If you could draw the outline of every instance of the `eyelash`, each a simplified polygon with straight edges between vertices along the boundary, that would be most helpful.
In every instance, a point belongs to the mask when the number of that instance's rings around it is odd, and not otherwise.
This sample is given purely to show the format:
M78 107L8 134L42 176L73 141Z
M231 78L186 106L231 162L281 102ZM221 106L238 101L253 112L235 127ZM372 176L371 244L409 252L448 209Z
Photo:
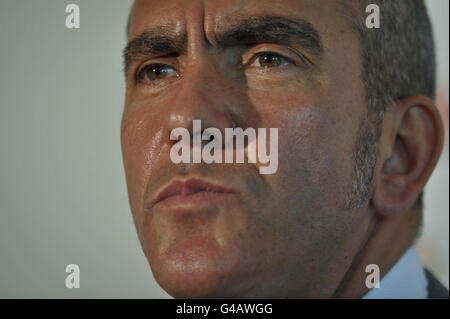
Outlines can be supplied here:
M265 56L271 56L272 58L281 59L284 61L285 65L270 67L257 66L262 69L270 69L283 67L288 65L292 65L297 66L297 63L291 59L281 54L275 52L267 51L263 51L255 54L252 57L244 66L252 66L256 62L260 61L261 57ZM145 65L138 70L136 74L136 82L143 82L155 84L155 82L159 82L159 80L153 80L145 79L147 72L152 68L159 67L172 69L176 73L175 77L179 77L177 70L169 65L164 63L150 63ZM308 59L304 56L300 56L304 63L308 63Z
M263 51L257 53L251 58L249 63L247 63L248 66L252 66L255 62L261 62L260 59L265 56L270 56L273 58L280 59L284 60L285 65L282 65L284 66L287 64L296 65L296 63L291 59L281 54L275 52L267 51ZM258 67L264 69L269 69L270 67L266 67L260 66ZM276 67L272 67L273 68L277 68L282 67L282 66L278 66Z
M169 68L177 72L176 69L167 64L163 63L150 63L145 65L138 70L136 74L136 78L137 82L143 82L141 81L152 82L158 82L155 80L145 80L146 72L148 72L151 68L160 67L165 68ZM176 77L180 76L178 75L178 73Z

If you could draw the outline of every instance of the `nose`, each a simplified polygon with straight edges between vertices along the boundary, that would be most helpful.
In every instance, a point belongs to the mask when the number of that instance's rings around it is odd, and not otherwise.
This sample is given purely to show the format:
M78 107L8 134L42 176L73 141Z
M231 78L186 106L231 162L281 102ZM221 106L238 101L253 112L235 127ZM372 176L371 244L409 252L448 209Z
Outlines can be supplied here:
M191 139L197 134L203 132L193 132L193 120L201 120L201 126L203 130L211 127L219 129L224 137L225 128L231 128L237 126L232 117L231 110L231 106L238 103L231 84L226 82L221 75L221 71L210 62L205 61L193 63L184 70L184 74L177 92L168 106L168 113L166 119L166 126L169 136L171 131L176 128L186 128L191 134ZM173 144L178 141L172 141Z

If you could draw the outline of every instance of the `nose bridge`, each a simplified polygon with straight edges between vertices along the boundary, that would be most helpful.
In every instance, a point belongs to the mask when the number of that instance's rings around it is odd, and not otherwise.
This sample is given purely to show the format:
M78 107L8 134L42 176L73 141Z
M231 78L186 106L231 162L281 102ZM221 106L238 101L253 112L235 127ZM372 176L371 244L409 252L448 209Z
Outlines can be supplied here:
M228 100L230 96L227 92L226 85L223 83L220 71L214 66L213 62L202 62L198 59L186 67L179 89L176 93L169 107L169 111L167 119L167 127L169 132L176 128L181 127L188 129L192 133L193 120L201 120L202 124L202 128L214 127L219 129L223 133L227 127L232 127L232 121L228 106L231 101Z

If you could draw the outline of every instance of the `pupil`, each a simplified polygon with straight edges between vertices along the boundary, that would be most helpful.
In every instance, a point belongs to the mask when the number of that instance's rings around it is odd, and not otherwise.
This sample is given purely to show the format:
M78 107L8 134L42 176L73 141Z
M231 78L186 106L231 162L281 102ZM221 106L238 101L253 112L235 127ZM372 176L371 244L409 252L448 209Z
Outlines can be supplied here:
M266 67L270 67L277 66L279 62L279 58L278 57L271 54L265 54L261 57L261 61L260 63Z
M166 75L167 71L163 65L153 65L148 71L147 75L150 80L155 80L163 78Z

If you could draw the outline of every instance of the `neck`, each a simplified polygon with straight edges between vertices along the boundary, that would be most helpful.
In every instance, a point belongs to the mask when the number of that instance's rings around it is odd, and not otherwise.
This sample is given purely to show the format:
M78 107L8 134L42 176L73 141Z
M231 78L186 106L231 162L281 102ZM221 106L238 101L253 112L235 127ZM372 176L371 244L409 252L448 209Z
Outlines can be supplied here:
M333 298L347 298L354 299L363 297L368 291L365 282L368 275L365 271L367 265L371 264L375 264L379 266L381 278L393 267L400 258L413 243L420 221L420 214L413 209L408 212L394 216L379 218L374 221L373 230L369 238L358 254L335 293Z

